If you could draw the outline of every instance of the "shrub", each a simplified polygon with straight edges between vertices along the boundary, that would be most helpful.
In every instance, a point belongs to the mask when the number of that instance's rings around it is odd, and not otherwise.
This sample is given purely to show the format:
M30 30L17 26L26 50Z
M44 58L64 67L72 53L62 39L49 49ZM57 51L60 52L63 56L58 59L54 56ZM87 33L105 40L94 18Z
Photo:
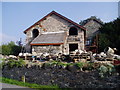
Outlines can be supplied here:
M103 65L101 65L99 69L97 70L99 70L99 74L101 78L103 78L105 74L106 74L108 70L107 67L106 67Z
M89 62L88 64L87 62L87 70L93 70L94 68L94 63Z
M15 67L13 66L20 67L21 67L25 65L25 63L22 59L18 60L16 60L10 59L7 64L10 68Z
M107 64L106 65L107 69L108 67L108 74L111 75L112 73L113 71L114 73L115 69L114 65L113 65L109 63Z
M74 64L80 68L84 68L82 67L86 64L82 62L78 62L80 63L76 63Z
M110 75L114 72L115 68L112 64L104 64L106 65L101 65L99 69L98 69L100 77L102 77L102 78L107 75Z
M49 65L59 65L63 66L72 65L72 63L66 63L59 61L53 61L49 63L51 64Z
M48 64L53 65L58 64L58 61L53 61L55 60L52 61Z
M71 63L67 63L59 62L58 65L65 66L65 67L69 65L74 65Z

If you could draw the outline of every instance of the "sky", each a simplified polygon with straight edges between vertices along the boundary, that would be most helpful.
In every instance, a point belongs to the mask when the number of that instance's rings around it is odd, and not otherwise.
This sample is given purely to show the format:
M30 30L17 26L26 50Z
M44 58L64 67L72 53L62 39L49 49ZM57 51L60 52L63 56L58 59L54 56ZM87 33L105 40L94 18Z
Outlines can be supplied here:
M118 7L118 15L120 19L120 2L119 0Z
M0 12L2 12L2 19L0 16L0 18L2 21L0 24L0 26L2 22L2 25L2 32L0 33L0 37L2 37L2 41L1 42L5 44L11 41L17 42L21 37L24 43L26 35L22 32L25 30L36 22L49 13L54 10L55 11L68 18L78 23L82 20L84 20L92 16L96 16L102 20L104 22L109 22L115 20L118 16L118 2L2 2L2 5L0 2L0 6L2 6L2 8L0 8Z

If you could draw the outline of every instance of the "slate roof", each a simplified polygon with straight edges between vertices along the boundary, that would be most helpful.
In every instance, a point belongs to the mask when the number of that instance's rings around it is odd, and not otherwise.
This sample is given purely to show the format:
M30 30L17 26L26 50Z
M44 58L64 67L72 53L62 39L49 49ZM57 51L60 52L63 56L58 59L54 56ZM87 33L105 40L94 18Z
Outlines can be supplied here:
M64 43L64 40L66 35L63 31L62 33L52 33L42 34L36 37L31 43L31 45L59 45Z
M58 13L54 11L52 11L52 12L48 14L44 17L38 21L23 32L26 34L26 32L36 25L40 25L38 24L49 16L53 14L69 22L70 23L71 23L76 26L82 29L82 30L86 30L86 28L80 25L69 19Z

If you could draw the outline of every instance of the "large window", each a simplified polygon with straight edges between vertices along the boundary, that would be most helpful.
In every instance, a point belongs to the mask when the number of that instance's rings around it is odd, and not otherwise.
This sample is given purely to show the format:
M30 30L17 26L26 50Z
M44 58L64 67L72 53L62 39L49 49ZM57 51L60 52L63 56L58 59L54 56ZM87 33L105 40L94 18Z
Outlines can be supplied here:
M78 32L77 28L73 27L72 26L69 30L69 35L78 35Z
M39 34L39 33L38 29L34 29L32 33L33 33L33 39L37 37Z

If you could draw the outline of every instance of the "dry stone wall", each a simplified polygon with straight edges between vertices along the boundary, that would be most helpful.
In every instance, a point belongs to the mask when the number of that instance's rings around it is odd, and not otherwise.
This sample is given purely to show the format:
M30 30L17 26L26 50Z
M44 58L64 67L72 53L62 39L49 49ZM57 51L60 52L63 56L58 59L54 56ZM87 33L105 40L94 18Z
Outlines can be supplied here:
M112 90L115 89L115 90L119 90L120 86L120 80L119 76L115 75L110 75L112 76L105 77L101 79L99 76L99 75L98 71L95 70L90 72L86 72L80 71L77 67L73 66L66 67L65 69L62 67L57 65L53 66L49 66L45 64L42 67L38 66L34 66L27 68L27 66L23 67L18 67L8 68L6 65L2 70L2 76L4 77L13 79L21 81L23 76L25 76L25 81L30 83L34 83L42 85L57 85L61 88L80 88L87 89L85 88L92 89L90 88L96 89L94 88L99 88L103 89L104 88Z

